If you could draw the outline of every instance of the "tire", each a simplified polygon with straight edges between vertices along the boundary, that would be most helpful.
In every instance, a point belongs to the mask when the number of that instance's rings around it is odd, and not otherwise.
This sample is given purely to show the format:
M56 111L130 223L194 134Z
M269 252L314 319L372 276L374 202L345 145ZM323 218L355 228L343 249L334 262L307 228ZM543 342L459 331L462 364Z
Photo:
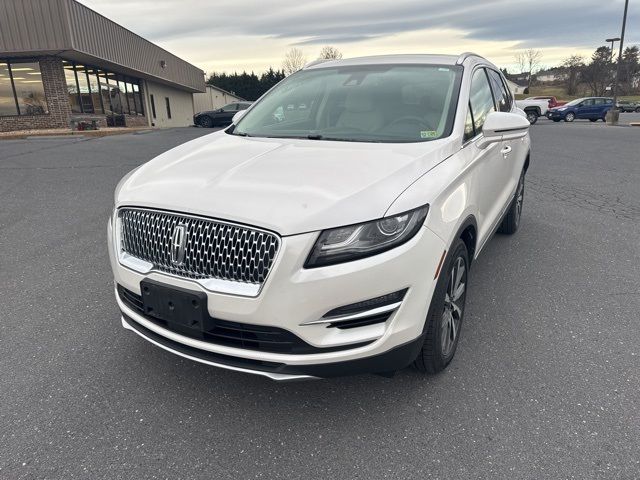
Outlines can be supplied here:
M529 111L525 111L525 113L530 124L531 125L535 124L537 121L539 116L537 112L532 110L527 110Z
M510 235L514 234L518 230L520 223L524 197L524 190L525 174L524 170L521 174L516 190L516 192L507 212L498 230L499 233Z
M200 118L199 123L203 128L212 128L214 125L214 121L210 118L212 117L204 116Z
M635 112L640 113L640 107L636 107L635 110Z
M460 330L463 320L467 286L467 276L469 268L469 261L467 249L462 239L457 239L453 245L442 267L428 312L425 326L426 332L423 347L414 362L415 369L424 373L434 374L444 370L454 357L460 335Z
M575 119L575 114L572 112L570 112L565 115L564 120L566 122L573 122Z

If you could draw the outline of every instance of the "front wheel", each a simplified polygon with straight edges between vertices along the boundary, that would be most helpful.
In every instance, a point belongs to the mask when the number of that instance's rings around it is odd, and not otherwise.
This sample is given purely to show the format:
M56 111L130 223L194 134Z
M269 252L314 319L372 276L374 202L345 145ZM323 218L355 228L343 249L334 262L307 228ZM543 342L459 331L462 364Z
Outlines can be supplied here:
M443 370L453 359L457 346L464 313L467 283L467 277L469 261L467 249L463 241L459 238L452 247L445 263L442 267L430 305L426 321L426 332L424 344L414 363L415 367L421 372L434 374Z
M570 112L566 114L564 119L566 123L567 122L573 122L575 119L575 114L571 112Z

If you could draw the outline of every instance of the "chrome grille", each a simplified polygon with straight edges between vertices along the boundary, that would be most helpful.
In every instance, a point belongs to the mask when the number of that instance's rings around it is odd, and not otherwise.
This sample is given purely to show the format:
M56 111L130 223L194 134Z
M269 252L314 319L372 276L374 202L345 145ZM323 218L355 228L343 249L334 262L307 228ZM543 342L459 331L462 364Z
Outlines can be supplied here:
M278 251L279 241L277 236L268 232L198 217L144 209L133 209L125 208L118 212L121 228L121 250L136 258L152 263L155 269L176 275L196 279L211 278L255 284L262 284L266 278ZM173 233L176 225L184 225L186 234L184 261L177 265L171 261L171 246Z

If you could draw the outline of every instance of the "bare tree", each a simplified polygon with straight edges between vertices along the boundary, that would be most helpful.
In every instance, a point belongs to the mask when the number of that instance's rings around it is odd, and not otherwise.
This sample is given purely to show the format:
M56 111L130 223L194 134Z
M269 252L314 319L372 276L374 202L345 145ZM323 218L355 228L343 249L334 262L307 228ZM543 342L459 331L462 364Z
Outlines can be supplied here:
M307 63L307 59L301 49L296 48L292 48L286 53L283 61L282 68L287 76L298 71L303 68L306 63Z
M533 75L540 69L541 65L542 52L534 49L528 49L517 54L515 59L521 73L528 73L528 88L530 88Z
M562 66L566 73L565 81L566 91L568 95L576 95L577 89L580 79L580 74L584 67L584 58L579 55L572 55L563 61Z
M331 46L324 46L321 50L318 58L321 59L341 59L343 58L343 54L335 47Z

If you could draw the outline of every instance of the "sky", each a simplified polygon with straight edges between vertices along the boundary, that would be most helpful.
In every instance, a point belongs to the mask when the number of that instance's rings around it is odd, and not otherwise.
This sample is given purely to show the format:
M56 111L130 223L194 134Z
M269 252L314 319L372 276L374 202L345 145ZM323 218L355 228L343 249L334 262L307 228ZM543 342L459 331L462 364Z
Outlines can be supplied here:
M323 45L336 46L346 58L368 55L398 53L440 53L455 54L472 51L515 73L515 54L531 47L542 51L542 64L549 67L557 65L570 55L579 54L587 57L609 37L619 37L625 0L310 0L79 0L83 4L204 70L208 74L215 72L253 71L261 72L271 67L278 69L286 52L293 47L301 49L309 61L316 59ZM640 0L630 0L625 45L640 44Z

